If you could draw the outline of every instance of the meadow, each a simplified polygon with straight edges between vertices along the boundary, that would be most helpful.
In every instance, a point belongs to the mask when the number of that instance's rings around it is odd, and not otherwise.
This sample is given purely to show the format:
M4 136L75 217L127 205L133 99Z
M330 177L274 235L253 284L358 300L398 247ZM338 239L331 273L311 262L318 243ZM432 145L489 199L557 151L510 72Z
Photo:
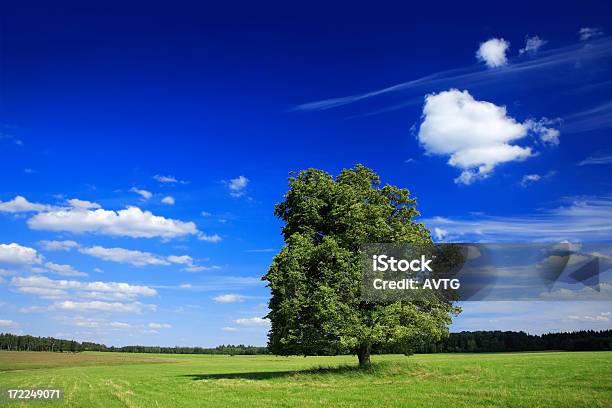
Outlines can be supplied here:
M23 406L114 407L285 407L300 406L311 407L328 406L469 407L479 406L502 407L612 407L612 352L556 352L465 354L438 354L406 356L396 355L373 356L373 367L368 370L355 369L356 360L353 356L312 357L241 356L93 353L0 352L0 387L64 387L65 401L52 403L34 402L1 404L7 407Z

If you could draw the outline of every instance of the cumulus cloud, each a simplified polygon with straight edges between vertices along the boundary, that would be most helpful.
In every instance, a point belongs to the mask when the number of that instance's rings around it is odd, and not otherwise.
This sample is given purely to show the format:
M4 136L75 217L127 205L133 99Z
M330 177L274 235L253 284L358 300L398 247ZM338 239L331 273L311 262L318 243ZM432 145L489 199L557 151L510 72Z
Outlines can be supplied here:
M87 273L81 272L75 269L70 265L57 264L52 262L48 262L44 264L46 268L55 273L62 276L75 277L83 277L87 276Z
M120 263L128 263L136 266L159 265L168 265L171 263L163 258L148 252L146 252L135 250L130 250L116 247L112 248L108 248L99 246L95 246L89 247L80 248L78 252L108 261Z
M448 231L442 228L435 227L434 230L434 237L439 241L441 241L445 239L448 234Z
M526 54L535 54L540 48L544 46L547 42L536 35L532 37L526 37L526 42L524 47L519 50L519 55Z
M151 198L153 194L152 193L148 191L143 189L139 189L135 187L134 187L129 190L139 195L145 200L147 200Z
M584 27L580 29L578 33L581 41L584 41L603 35L603 31L599 28L593 27Z
M543 144L548 145L555 146L559 144L559 140L560 134L559 130L549 126L551 125L555 125L560 122L558 119L554 120L546 118L541 119L536 121L537 120L530 119L524 122L524 124L527 128L529 130L539 137L539 139Z
M245 326L262 327L271 325L269 319L258 317L253 317L249 318L240 318L235 320L235 323L239 325Z
M485 42L481 43L476 53L477 59L485 63L490 68L494 68L506 65L507 61L506 53L509 49L510 43L501 38L492 38Z
M198 239L202 241L214 243L217 243L221 241L222 240L221 236L220 236L217 234L208 235L203 233L199 233L201 234L198 234Z
M126 299L133 299L142 296L149 297L157 295L156 290L147 286L136 285L120 282L103 282L99 281L89 282L84 282L73 280L58 280L50 279L44 276L32 276L28 277L13 277L10 285L20 288L40 288L57 290L66 292L67 291L78 292L79 297L81 295L91 296L91 293L95 294L102 293L116 294Z
M213 300L217 303L230 303L241 302L245 300L245 297L240 295L234 294L223 294L225 295L220 295L213 298Z
M18 325L15 321L11 320L0 319L0 327L17 327Z
M69 251L79 247L79 244L77 242L70 240L57 241L53 240L44 240L39 242L40 246L47 251Z
M53 309L82 312L85 311L99 311L117 313L134 313L139 314L148 311L155 311L156 309L155 305L143 304L139 302L124 303L120 302L88 301L73 301L68 300L64 301L56 302L50 307Z
M0 202L0 212L12 213L31 212L38 212L47 210L53 207L47 205L29 202L25 197L19 195L9 201Z
M43 259L34 248L22 246L16 243L11 243L9 244L0 244L0 264L6 264L23 266L27 265L40 264Z
M64 231L76 233L96 233L117 236L124 236L136 238L151 238L155 237L172 238L199 233L194 222L185 222L154 215L149 211L144 211L137 207L129 207L117 211L101 209L90 210L86 209L56 209L46 212L38 213L27 221L29 227L36 230L59 231Z
M152 265L161 265L165 266L173 264L181 265L185 266L184 270L191 272L209 269L213 268L195 265L194 259L187 255L174 255L164 256L158 255L148 252L136 250L132 250L116 247L110 248L99 246L85 247L79 248L79 252L91 256L107 261L121 263L125 263L140 267Z
M167 257L168 261L173 263L187 265L192 265L194 261L193 258L187 255L178 256L174 255L171 255Z
M160 201L164 204L170 205L174 205L175 203L175 199L171 196L166 196Z
M568 318L574 320L586 321L588 322L595 321L606 322L610 320L610 312L600 312L599 314L593 315L569 315Z
M230 180L228 184L228 187L230 191L230 195L233 197L240 197L245 194L245 190L250 180L242 175L238 177Z
M524 147L511 143L527 136L530 132L541 136L542 132L551 130L539 122L529 121L522 123L507 115L506 108L489 102L476 100L467 90L450 89L439 93L426 95L423 111L423 119L418 132L418 139L428 154L449 156L448 164L462 170L461 175L454 182L468 185L479 179L487 178L499 164L515 161L522 161L534 155L531 147ZM540 128L536 130L536 122Z
M90 209L96 209L101 208L100 204L94 202L86 201L88 200L73 199L69 199L71 200L67 200L67 202L70 206L75 208Z

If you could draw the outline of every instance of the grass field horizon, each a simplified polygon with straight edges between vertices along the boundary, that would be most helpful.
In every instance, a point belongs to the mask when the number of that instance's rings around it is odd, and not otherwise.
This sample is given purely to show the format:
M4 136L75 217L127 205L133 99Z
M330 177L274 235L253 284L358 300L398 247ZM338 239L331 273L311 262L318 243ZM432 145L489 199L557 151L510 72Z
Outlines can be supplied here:
M64 403L50 403L36 402L37 406L107 407L236 406L272 407L281 406L491 406L505 407L509 406L612 407L612 352L541 352L457 354L375 355L371 369L357 369L355 356L314 357L183 355L91 352L77 353L19 352L1 351L0 356L0 386L22 388L35 387L44 388L61 387L65 389ZM31 403L9 403L4 406L27 406Z

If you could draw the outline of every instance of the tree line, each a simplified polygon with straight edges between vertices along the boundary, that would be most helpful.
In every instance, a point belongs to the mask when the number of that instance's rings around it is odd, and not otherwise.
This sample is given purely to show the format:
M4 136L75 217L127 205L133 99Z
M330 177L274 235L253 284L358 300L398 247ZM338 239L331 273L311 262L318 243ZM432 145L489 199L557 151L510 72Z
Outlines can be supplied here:
M587 330L583 331L551 333L540 335L532 335L524 332L502 331L482 331L450 333L448 337L436 342L423 343L415 349L415 353L436 353L441 352L445 353L462 352L504 352L556 350L579 351L612 350L612 330L597 331Z
M243 355L268 354L267 347L262 347L243 345L221 345L213 348L193 347L183 347L179 346L171 347L149 346L128 346L118 347L90 342L79 342L72 340L57 339L52 337L38 337L27 335L17 335L6 333L0 333L0 350L21 351L77 352L88 351L113 352L141 353L182 354L209 354L232 355Z
M532 335L524 332L502 331L482 331L450 333L445 339L433 342L425 342L416 347L413 351L417 353L493 352L543 351L550 350L583 351L612 350L612 330L598 331L588 330L586 331L551 333L540 335ZM268 347L262 347L242 345L221 345L213 348L191 347L128 346L116 347L90 342L79 342L72 340L57 339L52 337L38 337L27 335L17 335L6 333L0 333L0 350L26 351L74 352L91 351L139 353L184 354L252 355L270 354ZM391 353L399 351L390 348L381 350L380 353Z

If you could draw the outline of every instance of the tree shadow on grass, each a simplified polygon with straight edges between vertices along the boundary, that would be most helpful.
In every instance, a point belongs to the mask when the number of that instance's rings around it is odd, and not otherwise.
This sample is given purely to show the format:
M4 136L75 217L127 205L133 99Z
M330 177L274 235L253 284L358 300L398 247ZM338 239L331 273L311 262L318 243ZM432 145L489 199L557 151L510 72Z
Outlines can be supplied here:
M334 367L318 367L304 370L284 371L272 371L250 372L202 374L192 374L182 375L182 377L187 377L197 381L200 380L240 379L257 380L265 380L288 377L340 375L344 375L355 376L376 374L386 370L389 364L384 362L379 363L375 363L368 367L361 367L354 365L345 365Z

